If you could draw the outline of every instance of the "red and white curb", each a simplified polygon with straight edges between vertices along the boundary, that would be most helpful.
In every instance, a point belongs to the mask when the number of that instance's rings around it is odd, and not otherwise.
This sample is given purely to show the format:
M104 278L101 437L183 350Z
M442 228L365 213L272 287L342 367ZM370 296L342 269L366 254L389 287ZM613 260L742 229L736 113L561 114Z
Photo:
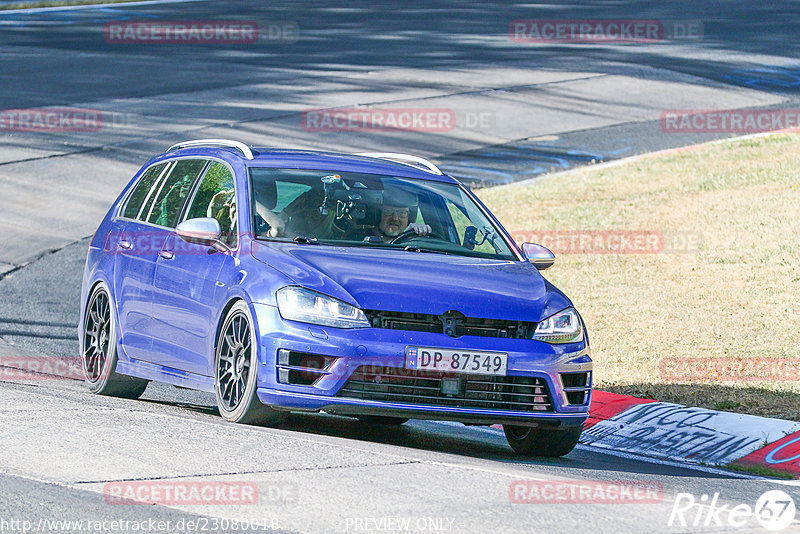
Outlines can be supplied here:
M743 466L758 466L788 473L800 479L800 423L791 421L718 411L644 399L595 390L592 395L590 415L581 438L581 443L595 447L675 461L718 466L736 465Z

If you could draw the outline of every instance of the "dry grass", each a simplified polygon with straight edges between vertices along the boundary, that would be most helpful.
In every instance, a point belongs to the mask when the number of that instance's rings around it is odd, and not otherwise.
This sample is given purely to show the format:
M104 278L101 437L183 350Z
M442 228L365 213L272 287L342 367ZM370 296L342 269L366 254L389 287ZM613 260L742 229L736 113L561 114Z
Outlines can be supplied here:
M596 364L595 385L601 389L698 406L800 420L800 382L724 382L712 377L687 383L665 380L658 369L661 358L717 357L738 360L800 358L800 135L781 134L765 138L705 145L700 148L637 160L607 168L588 168L557 175L529 186L506 186L477 192L509 230L641 230L702 234L702 245L692 253L628 254L562 254L546 276L571 297L586 320Z

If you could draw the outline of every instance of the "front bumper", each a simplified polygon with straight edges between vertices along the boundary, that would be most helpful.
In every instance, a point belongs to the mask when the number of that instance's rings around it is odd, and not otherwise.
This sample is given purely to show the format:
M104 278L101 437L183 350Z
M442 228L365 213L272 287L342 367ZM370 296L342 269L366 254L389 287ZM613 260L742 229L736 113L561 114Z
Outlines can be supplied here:
M258 385L257 394L263 403L279 408L303 411L320 411L348 415L385 415L413 418L457 421L476 424L508 424L560 426L580 426L587 419L590 400L592 362L585 342L553 346L539 341L468 336L453 338L443 334L374 328L342 329L322 327L283 320L274 306L253 304L253 312L256 320L260 344ZM527 411L478 408L389 401L381 401L337 395L350 377L360 366L379 366L392 369L404 369L406 346L445 347L461 350L507 352L508 356L508 376L539 378L547 384L552 404L550 411ZM312 385L281 384L278 372L278 353L279 349L335 357L335 361L318 374ZM570 405L561 374L588 372L584 402Z

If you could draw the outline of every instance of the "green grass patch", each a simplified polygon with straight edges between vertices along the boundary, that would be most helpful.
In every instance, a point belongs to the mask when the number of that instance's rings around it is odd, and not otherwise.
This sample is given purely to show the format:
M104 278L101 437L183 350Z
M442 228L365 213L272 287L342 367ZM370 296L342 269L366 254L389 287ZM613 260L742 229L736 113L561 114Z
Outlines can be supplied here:
M725 467L727 469L738 472L746 473L754 475L789 480L796 479L793 474L768 468L767 467L752 465L754 466L747 466L732 464Z

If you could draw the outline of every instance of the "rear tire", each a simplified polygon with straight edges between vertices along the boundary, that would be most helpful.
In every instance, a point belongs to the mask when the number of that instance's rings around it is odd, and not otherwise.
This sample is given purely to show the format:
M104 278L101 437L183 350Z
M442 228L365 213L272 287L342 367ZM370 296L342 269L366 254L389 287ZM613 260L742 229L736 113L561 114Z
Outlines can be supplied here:
M408 422L408 418L385 416L364 415L356 416L360 422L367 424L381 425L394 426L398 426Z
M257 383L258 365L253 322L247 305L242 301L238 301L231 308L226 315L215 346L214 368L215 372L215 394L220 415L227 421L246 424L262 424L273 425L281 423L287 419L289 413L276 410L261 403L257 395Z
M146 389L149 381L116 373L117 357L117 330L113 303L107 286L102 282L94 288L87 302L83 327L83 338L81 342L82 353L81 358L88 388L93 394L133 399L138 399Z
M557 457L565 455L572 451L578 443L583 427L569 427L565 429L553 429L537 428L513 425L502 425L505 435L509 444L516 453L528 456L551 457Z

